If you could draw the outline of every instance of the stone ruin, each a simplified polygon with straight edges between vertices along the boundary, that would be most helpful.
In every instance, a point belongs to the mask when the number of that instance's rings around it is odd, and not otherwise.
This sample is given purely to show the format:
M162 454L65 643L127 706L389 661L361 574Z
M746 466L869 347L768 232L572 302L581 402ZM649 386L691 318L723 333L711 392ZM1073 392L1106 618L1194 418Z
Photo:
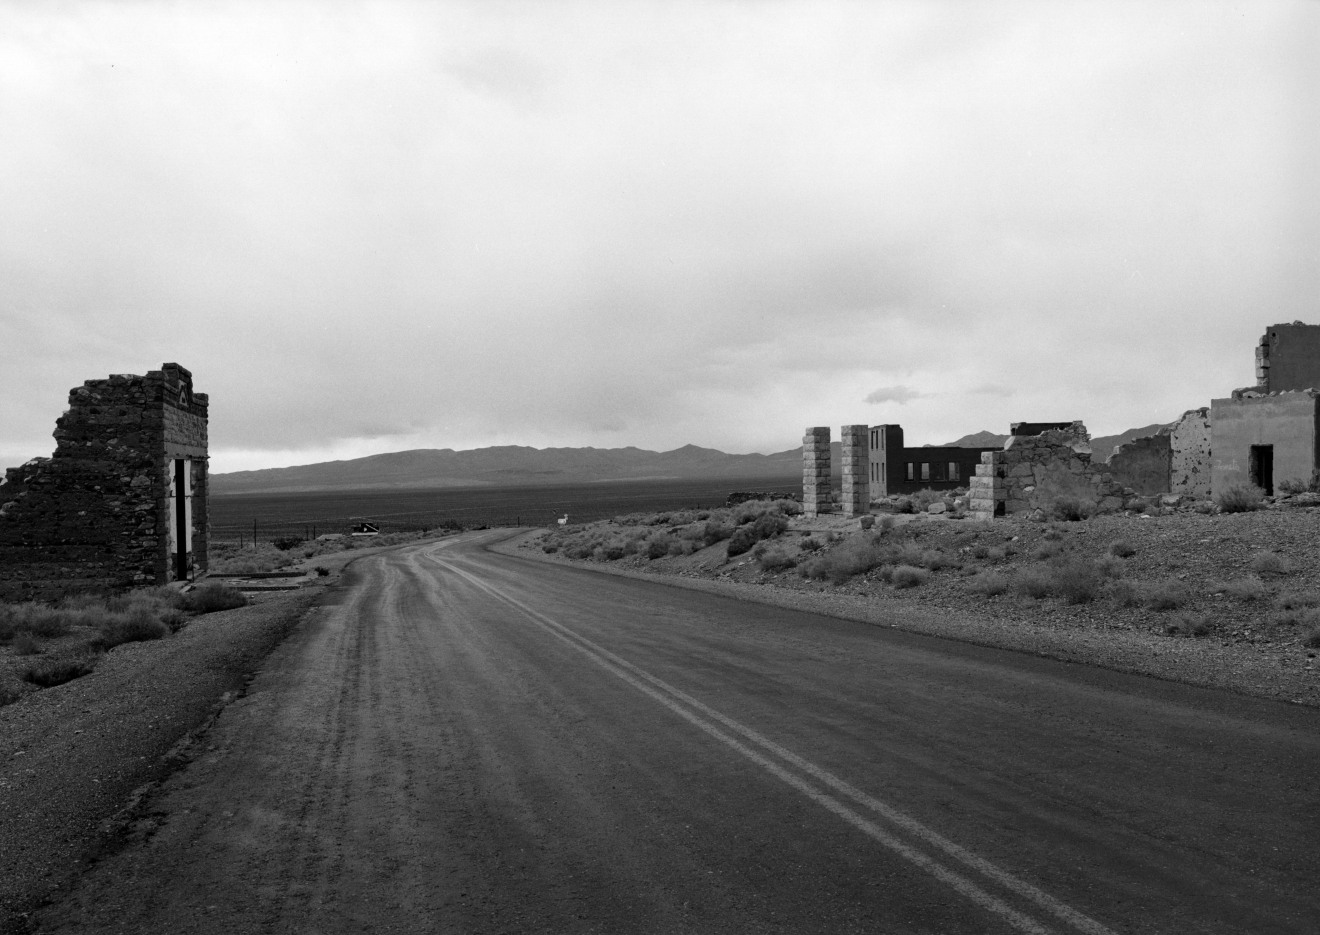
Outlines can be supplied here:
M830 429L826 427L807 427L803 440L803 495L802 502L804 516L811 517L830 512L832 507L830 494L831 490L830 468L831 452Z
M51 600L73 592L105 592L188 579L206 568L208 523L207 494L207 395L194 392L191 372L175 363L165 363L160 371L90 380L69 392L69 408L57 421L55 454L8 470L0 487L0 600Z
M1079 420L1070 424L1053 424L1042 431L1029 433L1027 423L1014 424L1011 436L1000 451L986 451L970 482L969 513L976 520L1040 509L1046 509L1067 497L1103 510L1116 509L1123 505L1123 486L1114 482L1112 474L1091 463L1090 435Z

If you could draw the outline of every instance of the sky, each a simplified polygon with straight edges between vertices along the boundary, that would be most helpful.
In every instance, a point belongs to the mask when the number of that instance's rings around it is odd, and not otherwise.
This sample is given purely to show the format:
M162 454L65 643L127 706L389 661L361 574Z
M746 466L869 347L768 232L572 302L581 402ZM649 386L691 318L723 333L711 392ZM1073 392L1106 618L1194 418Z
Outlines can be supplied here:
M1320 320L1320 98L1320 2L1243 2L773 2L180 2L0 0L0 467L51 454L53 425L82 381L181 363L210 398L210 469L216 473L350 458L387 451L503 445L673 448L690 443L736 453L794 448L808 425L902 423L909 444L937 443L1018 421L1084 420L1095 436L1165 421L1254 382L1253 346L1270 323Z

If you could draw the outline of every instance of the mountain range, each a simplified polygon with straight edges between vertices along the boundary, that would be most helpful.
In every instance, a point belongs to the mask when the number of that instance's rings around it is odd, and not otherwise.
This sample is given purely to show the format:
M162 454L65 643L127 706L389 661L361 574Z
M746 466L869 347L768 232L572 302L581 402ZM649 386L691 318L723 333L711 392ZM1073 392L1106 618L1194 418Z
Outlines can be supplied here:
M459 451L451 449L419 449L309 465L213 474L210 479L211 495L384 489L519 486L629 480L773 479L780 480L801 476L801 448L794 448L771 454L728 454L718 450L689 445L663 453L632 447L605 449L588 447L538 449L526 446L499 446ZM1091 445L1098 461L1106 459L1115 445L1156 431L1163 426L1156 424L1117 435L1094 438ZM1009 436L980 431L947 444L968 447L999 447ZM833 443L833 473L840 474L839 442Z

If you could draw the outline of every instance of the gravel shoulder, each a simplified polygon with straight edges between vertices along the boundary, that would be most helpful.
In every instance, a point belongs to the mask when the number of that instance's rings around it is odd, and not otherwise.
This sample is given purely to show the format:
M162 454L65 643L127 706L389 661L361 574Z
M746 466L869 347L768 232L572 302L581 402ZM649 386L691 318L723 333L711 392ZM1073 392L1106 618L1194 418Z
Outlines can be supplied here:
M137 807L145 792L189 759L191 743L227 703L238 697L270 651L293 630L324 591L320 588L263 597L246 607L197 617L180 632L164 640L123 644L110 651L91 674L62 685L35 692L0 710L0 932L22 932L28 912L55 895L99 856L150 830L151 818Z
M614 561L576 560L542 551L543 542L557 531L538 530L506 540L492 548L507 554L651 580L868 623L1302 705L1320 706L1320 681L1315 650L1306 648L1299 627L1279 621L1278 600L1289 595L1320 595L1320 513L1309 509L1212 516L1184 513L1156 517L1106 516L1083 522L1056 524L1009 520L980 523L919 517L908 531L921 545L963 558L963 566L939 570L921 587L898 590L871 573L837 584L803 578L795 569L767 574L750 553L728 559L723 542L689 555L649 560L639 554ZM1100 556L1120 538L1136 551L1123 573L1129 581L1174 586L1184 595L1183 611L1211 625L1205 639L1170 635L1169 626L1178 614L1127 606L1109 598L1075 606L1058 599L1029 599L1010 593L994 596L975 593L969 584L975 572L993 570L1010 580L1038 561L1040 549L1073 551L1082 556ZM842 538L860 531L856 521L834 516L807 523L796 519L786 537ZM1281 555L1292 568L1287 575L1253 576L1250 560L1264 550ZM1006 546L1009 555L991 568L968 555L977 542ZM1242 602L1223 592L1225 581L1260 580L1262 596ZM593 534L626 533L628 527L592 523Z

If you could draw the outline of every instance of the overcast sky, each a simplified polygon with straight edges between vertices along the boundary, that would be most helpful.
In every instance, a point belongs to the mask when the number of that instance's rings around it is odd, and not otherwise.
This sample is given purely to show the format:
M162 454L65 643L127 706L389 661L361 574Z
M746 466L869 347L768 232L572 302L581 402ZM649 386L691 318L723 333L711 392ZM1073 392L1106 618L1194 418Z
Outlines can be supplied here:
M663 2L0 2L0 466L51 453L53 424L82 380L181 362L210 397L212 471L273 467L413 448L503 445L673 448L689 442L739 453L796 447L806 425L902 423L913 445L1020 422L1082 418L1096 435L1167 420L1254 381L1253 344L1271 322L1320 320L1320 212L1315 169L1320 120L1320 4L1312 2Z

